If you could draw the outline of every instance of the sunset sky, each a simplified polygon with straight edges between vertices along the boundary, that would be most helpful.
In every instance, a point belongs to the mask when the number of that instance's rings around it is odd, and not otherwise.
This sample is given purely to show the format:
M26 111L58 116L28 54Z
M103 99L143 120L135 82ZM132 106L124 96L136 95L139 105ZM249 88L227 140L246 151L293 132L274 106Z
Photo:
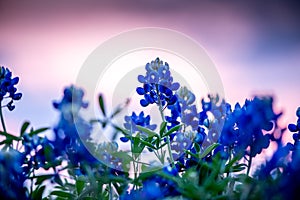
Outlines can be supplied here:
M233 1L229 4L224 1L203 1L199 4L194 1L141 0L125 1L110 1L106 4L101 1L36 1L31 0L23 1L0 1L0 64L9 68L21 79L18 87L24 96L12 113L5 112L8 130L18 132L24 120L30 120L35 127L54 125L58 118L52 107L52 100L60 99L64 87L74 83L81 67L84 62L94 49L110 38L122 32L144 27L157 27L171 29L182 33L192 38L203 47L213 61L222 81L227 101L233 104L238 101L242 103L245 98L251 98L255 94L269 94L274 95L276 109L284 111L283 123L296 122L295 111L300 104L300 18L299 5L295 3L283 3L283 1L252 1L248 3L241 1ZM146 63L152 60L145 60Z

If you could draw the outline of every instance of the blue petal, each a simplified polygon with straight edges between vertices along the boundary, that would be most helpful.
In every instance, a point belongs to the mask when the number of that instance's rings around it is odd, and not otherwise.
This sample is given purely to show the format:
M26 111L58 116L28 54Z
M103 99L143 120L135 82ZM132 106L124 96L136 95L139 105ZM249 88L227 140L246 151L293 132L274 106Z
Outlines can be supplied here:
M18 83L19 81L19 77L16 77L11 80L11 84L14 85Z
M173 95L169 101L168 104L171 105L175 104L177 100L177 96L175 95Z
M290 124L289 123L288 128L291 132L297 132L298 130L297 126L294 124Z
M119 139L123 142L128 142L130 140L126 137L122 137Z
M144 116L144 112L142 111L141 113L140 111L139 118L143 118Z
M155 71L151 71L149 74L149 80L147 80L151 83L158 83L159 77L158 73Z
M141 83L145 83L146 81L144 76L142 75L138 75L138 81Z
M151 89L150 84L144 84L143 86L144 90L146 93L150 92Z
M300 107L299 107L296 112L297 117L300 118Z
M195 95L191 92L189 92L187 101L186 102L187 104L191 104L194 103L195 99Z
M136 90L139 95L144 95L145 94L145 90L141 87L137 87Z
M124 123L124 125L125 129L130 130L131 128L131 124L127 123Z
M140 102L141 106L145 107L149 105L149 103L144 99L140 100Z
M20 100L22 96L22 94L20 93L16 93L18 94L14 94L12 98L14 100Z
M178 90L180 86L181 85L177 82L173 83L172 82L171 88L173 91Z

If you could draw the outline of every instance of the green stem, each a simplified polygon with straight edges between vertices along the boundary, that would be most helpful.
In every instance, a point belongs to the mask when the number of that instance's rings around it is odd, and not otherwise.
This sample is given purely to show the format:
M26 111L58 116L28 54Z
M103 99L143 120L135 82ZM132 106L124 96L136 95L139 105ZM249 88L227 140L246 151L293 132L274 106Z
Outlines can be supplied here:
M250 170L252 163L251 151L251 147L250 149L250 154L248 162L247 175L248 176L249 176Z
M112 185L111 181L109 184L109 199L112 200L113 198Z
M167 136L166 139L169 154L171 165L171 167L174 167L174 159L172 153L170 142L169 136ZM158 102L160 114L162 118L162 121L165 122L165 117L164 115L162 106L159 92L158 87L158 85L156 85L156 88L158 96Z
M7 133L5 124L3 115L2 110L2 106L0 101L0 116L3 129L4 132Z
M161 163L162 164L164 164L162 157L162 156L159 155L159 152L154 150L155 151L153 151L155 155L159 160Z
M136 160L135 152L132 151L134 151L133 144L132 142L131 143L131 152L133 160L132 162L133 166L134 174L134 189L136 189L136 184L135 182L137 178L137 171L136 164L138 165L138 163L136 163ZM132 137L132 131L133 133L132 128L132 121L131 124L131 131L130 135L131 137L130 140L131 138L131 142L133 140Z

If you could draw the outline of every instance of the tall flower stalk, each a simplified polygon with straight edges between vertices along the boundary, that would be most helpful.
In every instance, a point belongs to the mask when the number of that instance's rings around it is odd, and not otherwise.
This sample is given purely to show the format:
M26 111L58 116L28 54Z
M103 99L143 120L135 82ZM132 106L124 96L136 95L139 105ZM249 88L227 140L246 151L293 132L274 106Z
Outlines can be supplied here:
M176 82L173 82L173 78L170 71L168 63L164 62L158 58L150 63L147 63L145 67L146 71L146 75L138 75L138 82L143 83L143 87L137 87L136 91L139 95L143 95L144 98L140 100L140 104L144 107L148 106L150 104L155 104L157 105L163 122L167 122L166 118L164 114L164 110L169 106L174 105L178 100L176 93L180 86L180 84ZM170 139L169 135L166 139L167 146L169 154L170 162L171 165L174 166L174 160L170 143ZM172 128L173 124L169 124L169 128Z
M14 101L17 101L21 99L22 95L21 93L17 93L17 89L15 86L19 81L19 77L16 77L12 78L12 73L8 68L4 68L3 65L0 69L0 115L2 127L4 132L7 133L3 113L3 108L8 108L9 112L10 111L14 110L15 106L14 104L13 106Z

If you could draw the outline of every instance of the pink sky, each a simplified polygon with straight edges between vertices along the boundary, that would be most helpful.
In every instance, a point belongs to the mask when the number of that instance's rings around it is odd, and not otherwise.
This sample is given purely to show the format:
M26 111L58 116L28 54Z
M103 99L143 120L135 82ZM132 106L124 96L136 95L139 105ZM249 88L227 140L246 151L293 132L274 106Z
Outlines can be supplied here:
M8 67L12 70L14 75L20 76L19 89L25 94L13 113L5 113L9 131L18 131L24 119L31 120L34 126L44 126L53 125L57 119L55 112L52 108L51 102L55 99L60 99L63 87L75 82L78 71L89 54L104 41L121 32L143 27L158 27L172 29L183 33L191 37L204 47L214 62L223 82L226 98L230 103L241 102L255 94L274 94L276 108L285 112L283 123L296 122L295 111L300 104L299 80L300 68L300 40L296 35L300 35L299 26L295 5L290 5L281 3L263 4L253 3L246 5L239 3L232 4L218 3L200 3L173 1L133 1L129 4L122 1L104 4L99 1L90 1L84 5L83 1L58 1L44 2L28 0L30 1L0 1L0 64ZM145 60L146 64L151 60Z

